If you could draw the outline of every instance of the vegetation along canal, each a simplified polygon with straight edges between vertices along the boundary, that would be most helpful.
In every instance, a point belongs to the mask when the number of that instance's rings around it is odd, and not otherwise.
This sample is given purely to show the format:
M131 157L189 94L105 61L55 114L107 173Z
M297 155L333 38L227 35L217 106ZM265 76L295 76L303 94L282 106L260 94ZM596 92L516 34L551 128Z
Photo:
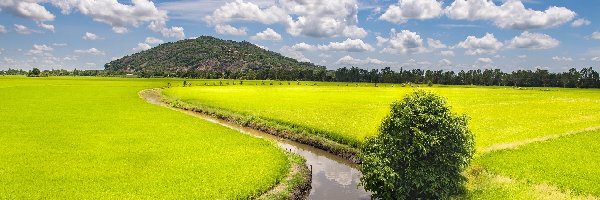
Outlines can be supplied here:
M370 199L370 193L366 191L358 185L361 174L358 170L357 165L340 157L317 148L281 138L256 130L239 126L223 120L216 119L200 113L174 108L160 101L160 90L145 90L140 92L140 96L150 103L162 106L188 114L202 119L228 127L250 135L275 141L283 148L300 155L306 159L306 164L312 169L312 188L309 195L309 199Z

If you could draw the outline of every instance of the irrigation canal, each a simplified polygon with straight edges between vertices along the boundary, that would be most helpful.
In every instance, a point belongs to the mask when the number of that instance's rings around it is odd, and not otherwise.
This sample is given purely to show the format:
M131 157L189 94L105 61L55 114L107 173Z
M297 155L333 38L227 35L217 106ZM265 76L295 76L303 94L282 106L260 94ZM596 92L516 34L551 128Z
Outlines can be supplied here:
M338 156L314 147L274 136L264 132L244 127L222 120L216 119L200 113L174 108L160 101L160 95L158 90L144 90L139 94L150 103L166 107L175 110L215 123L228 127L246 134L275 141L283 148L287 150L298 154L302 156L306 159L306 164L312 169L312 188L309 195L309 199L349 200L356 199L370 199L370 194L358 185L361 174L357 169L357 165Z

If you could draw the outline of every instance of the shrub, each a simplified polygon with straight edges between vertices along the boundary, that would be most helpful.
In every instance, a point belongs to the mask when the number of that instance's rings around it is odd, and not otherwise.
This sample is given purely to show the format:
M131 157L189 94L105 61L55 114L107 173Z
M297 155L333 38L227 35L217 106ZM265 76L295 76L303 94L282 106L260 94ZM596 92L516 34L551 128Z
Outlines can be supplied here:
M446 199L464 192L464 183L466 179L461 173L468 165L474 153L474 141L473 136L467 126L468 118L464 115L458 116L451 113L445 99L433 93L419 90L406 96L402 101L392 103L391 112L383 121L380 127L378 136L367 139L362 147L362 152L358 157L363 161L360 168L363 174L361 184L366 189L373 192L373 198L388 199Z

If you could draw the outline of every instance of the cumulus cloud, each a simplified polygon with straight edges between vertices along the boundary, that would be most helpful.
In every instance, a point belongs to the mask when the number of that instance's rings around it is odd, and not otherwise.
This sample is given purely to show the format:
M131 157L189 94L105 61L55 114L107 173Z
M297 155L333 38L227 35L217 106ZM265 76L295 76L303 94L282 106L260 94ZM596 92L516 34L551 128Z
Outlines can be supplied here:
M349 38L357 39L366 37L368 34L368 32L364 29L354 25L352 26L348 26L344 28L343 35Z
M145 42L145 43L150 44L159 44L165 42L162 40L157 38L151 37L146 37Z
M559 61L572 61L574 60L570 57L564 57L554 56L553 55L552 60Z
M87 32L82 36L82 39L87 40L97 40L102 39L102 38L93 33Z
M418 33L407 30L403 30L397 33L395 29L391 29L391 33L389 38L379 38L378 43L382 45L387 43L387 46L381 52L392 53L406 54L409 53L419 53L427 51L423 44L423 40Z
M440 55L448 57L453 57L455 55L454 51L450 50L445 50L447 51L442 51L441 50Z
M218 24L215 27L215 31L220 34L232 35L241 36L247 35L247 28L244 27L238 28L228 25L224 25Z
M583 18L579 18L581 19L574 20L571 24L572 27L577 27L590 25L591 23L592 22L588 20Z
M168 20L167 12L163 10L159 10L151 0L132 0L131 5L119 3L117 0L50 0L51 3L61 9L63 14L67 14L75 10L82 14L90 17L95 21L110 25L115 33L124 33L128 32L128 27L138 27L143 24L147 23L150 30L160 33L165 37L173 37L181 39L185 38L183 27L173 27L169 28L165 25Z
M99 55L105 55L105 52L102 51L95 48L89 48L91 49L83 50L76 50L73 52L82 54Z
M43 28L52 32L55 32L55 28L54 25L48 24L46 24L42 22L38 22L37 24L39 28L40 27Z
M349 38L342 42L331 42L327 45L320 45L317 47L321 50L336 51L357 52L373 51L374 49L371 45L364 42L360 39L349 39Z
M138 43L138 45L131 50L134 52L138 52L150 49L152 47L149 44L145 43Z
M0 33L6 33L7 32L6 28L2 25L0 25Z
M34 44L32 49L28 51L28 55L42 55L49 56L48 52L50 52L54 50L52 47L46 45L42 45Z
M461 48L468 49L465 53L467 55L476 55L491 54L495 54L499 49L503 47L503 44L496 39L492 33L486 33L484 37L478 38L474 36L469 36L463 41L456 45L456 47Z
M365 59L362 59L354 58L348 55L345 56L341 58L336 61L336 64L343 65L381 65L390 64L390 62L388 62L382 61L378 59L374 59L369 57Z
M302 52L294 50L294 49L288 46L284 46L280 49L280 53L285 56L295 59L302 62L311 62L310 59L306 58L304 54Z
M427 38L428 47L432 49L442 49L447 48L447 45L443 44L440 40L436 40L431 38Z
M282 40L282 36L276 32L272 29L270 28L268 28L263 31L258 33L254 36L251 37L252 40L267 40L278 41Z
M478 64L489 64L493 63L493 60L490 58L484 57L486 58L478 58L476 62Z
M14 24L14 30L19 34L27 35L33 33L40 33L40 31L31 29L23 25L18 24Z
M389 7L379 19L387 21L394 23L404 23L411 19L428 19L435 18L441 15L443 10L442 5L442 1L432 0L400 0L397 5L390 5Z
M557 47L561 43L555 39L548 35L540 33L529 33L527 30L520 35L513 38L508 44L508 48L515 48L538 49L548 49Z
M544 11L540 11L526 8L522 2L514 0L506 1L501 5L496 5L494 1L486 0L456 0L449 6L445 10L447 16L452 19L469 20L484 20L491 21L497 26L501 28L506 28L522 30L542 28L549 28L558 26L571 21L576 15L576 13L566 8L552 6Z
M11 13L17 16L25 18L36 21L51 21L55 19L55 16L46 9L46 8L35 1L11 0L2 0L0 3L0 9L9 11Z
M314 50L316 47L313 45L307 44L303 42L301 43L299 43L292 46L291 48L296 51L305 51Z
M439 61L437 62L441 65L443 65L447 66L452 65L452 62L450 60L446 59L442 59Z
M593 32L591 36L592 39L600 40L600 32Z
M282 0L270 5L262 7L253 2L246 2L242 0L235 1L226 3L222 6L214 11L208 16L204 17L204 21L211 25L215 25L223 24L234 21L244 21L255 22L265 24L280 24L286 27L286 32L294 36L303 35L320 38L324 38L338 36L342 35L351 38L364 38L368 33L364 29L357 26L358 20L357 18L358 8L356 0L331 0L327 1L317 0Z

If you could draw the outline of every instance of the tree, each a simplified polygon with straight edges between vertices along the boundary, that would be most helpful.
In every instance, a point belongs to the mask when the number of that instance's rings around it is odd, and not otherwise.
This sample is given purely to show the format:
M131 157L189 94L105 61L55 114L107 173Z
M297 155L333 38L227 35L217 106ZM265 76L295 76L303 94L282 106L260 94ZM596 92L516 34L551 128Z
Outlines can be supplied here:
M452 114L445 99L433 93L420 90L406 96L402 101L392 103L391 112L383 121L380 127L378 136L367 139L362 148L362 152L359 156L362 161L360 169L363 173L361 184L366 189L373 192L373 198L388 199L445 199L464 192L464 183L466 179L461 173L469 164L474 153L474 141L473 136L467 125L469 119L465 116Z
M33 68L27 75L27 76L32 77L39 77L41 72L38 68Z

